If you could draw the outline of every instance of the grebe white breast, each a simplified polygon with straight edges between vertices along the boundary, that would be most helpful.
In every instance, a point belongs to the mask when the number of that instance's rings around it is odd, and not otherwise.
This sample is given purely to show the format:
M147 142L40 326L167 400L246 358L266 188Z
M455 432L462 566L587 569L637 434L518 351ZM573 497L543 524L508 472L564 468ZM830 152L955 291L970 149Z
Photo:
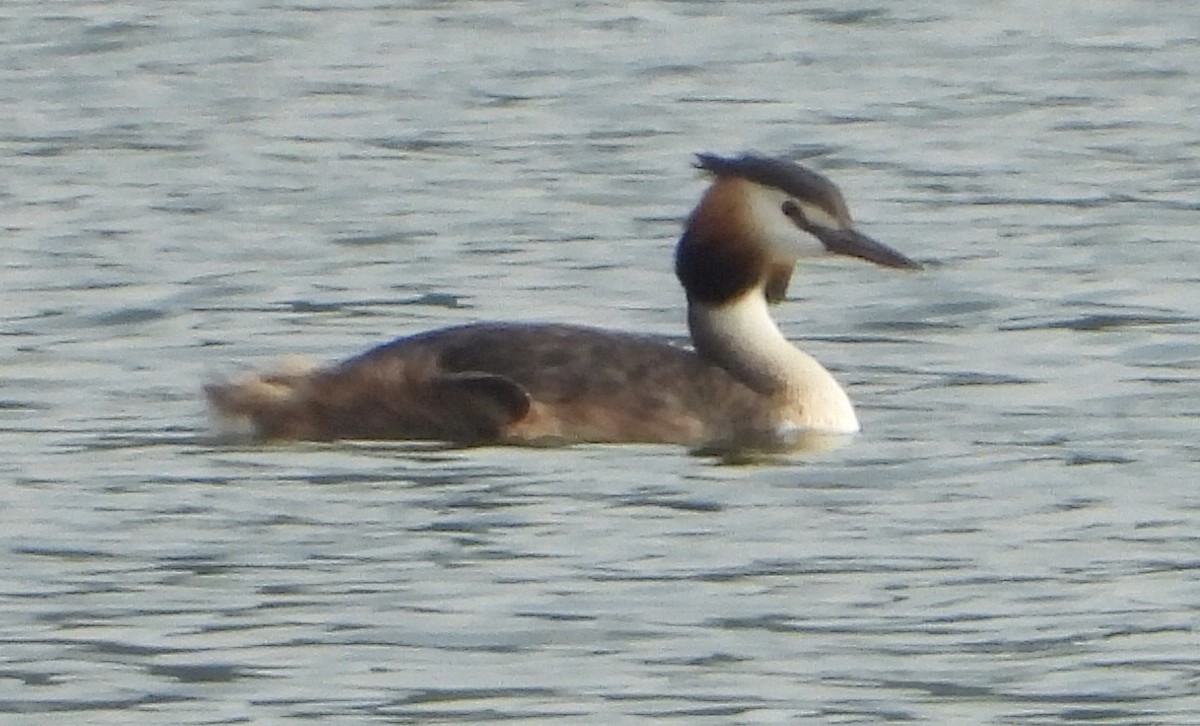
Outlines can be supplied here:
M687 445L785 445L800 433L854 433L860 427L849 398L828 370L785 338L770 315L769 305L782 301L797 260L833 254L857 257L888 267L918 269L919 263L855 230L840 190L824 176L790 161L750 155L733 158L699 155L697 166L715 177L686 223L675 257L676 274L685 291L693 351L644 335L563 324L478 323L435 330L395 340L335 365L303 371L279 371L206 386L207 397L219 418L247 423L260 439L330 440L341 439L438 440L464 444L512 444L545 442L672 443Z

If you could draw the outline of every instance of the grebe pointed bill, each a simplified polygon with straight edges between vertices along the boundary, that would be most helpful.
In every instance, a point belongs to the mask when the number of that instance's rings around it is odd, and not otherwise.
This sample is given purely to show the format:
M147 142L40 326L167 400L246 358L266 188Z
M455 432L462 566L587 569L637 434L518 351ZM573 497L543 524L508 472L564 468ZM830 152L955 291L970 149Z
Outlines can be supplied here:
M675 270L685 294L691 349L640 334L563 324L478 323L435 330L397 339L335 365L282 370L205 386L208 401L220 420L233 421L259 439L324 440L436 440L468 445L558 442L625 443L671 443L697 447L786 446L806 437L854 433L860 426L849 397L828 370L785 338L770 315L770 306L783 300L797 260L839 254L901 269L920 269L920 264L857 230L839 189L823 175L790 161L754 155L727 157L699 155L697 167L710 173L713 179L687 220L675 252Z

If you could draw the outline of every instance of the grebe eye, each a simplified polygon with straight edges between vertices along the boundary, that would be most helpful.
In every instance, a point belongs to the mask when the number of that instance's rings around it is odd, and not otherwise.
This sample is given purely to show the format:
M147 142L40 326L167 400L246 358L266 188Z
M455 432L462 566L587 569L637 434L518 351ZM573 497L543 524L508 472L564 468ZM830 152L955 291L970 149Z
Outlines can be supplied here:
M807 231L812 226L803 211L800 205L793 199L787 199L782 203L781 208L782 213L786 216L798 227Z

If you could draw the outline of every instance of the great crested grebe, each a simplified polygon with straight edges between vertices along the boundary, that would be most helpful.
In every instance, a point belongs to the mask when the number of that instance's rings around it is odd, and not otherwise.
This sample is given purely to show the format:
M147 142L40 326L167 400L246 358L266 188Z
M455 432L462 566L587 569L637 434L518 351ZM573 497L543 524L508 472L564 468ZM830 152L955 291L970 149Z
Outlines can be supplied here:
M847 393L817 360L787 342L770 315L768 305L782 301L797 259L834 254L858 257L887 267L918 269L920 264L857 231L838 188L824 176L789 161L750 155L733 158L699 154L697 166L716 177L688 219L676 249L675 270L687 296L688 324L695 351L642 335L563 324L477 323L435 330L395 340L333 366L303 371L283 371L205 386L209 400L221 419L248 422L257 438L310 440L373 439L438 440L464 444L511 444L549 442L720 444L784 446L807 433L853 433L860 427Z

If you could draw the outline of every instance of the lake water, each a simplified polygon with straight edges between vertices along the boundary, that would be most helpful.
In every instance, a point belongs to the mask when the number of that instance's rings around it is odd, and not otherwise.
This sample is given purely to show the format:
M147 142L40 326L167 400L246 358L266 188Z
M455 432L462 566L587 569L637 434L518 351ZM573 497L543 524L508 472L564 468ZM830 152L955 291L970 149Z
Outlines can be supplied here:
M464 723L1194 724L1200 722L1200 252L1200 10L1171 0L962 3L656 2L130 2L9 0L0 11L0 524L0 722L5 724ZM863 230L929 265L917 275L843 261L804 266L779 312L782 329L838 372L857 403L865 431L844 449L735 464L668 447L455 450L426 444L218 445L208 437L201 383L295 355L332 360L428 327L484 319L555 320L683 336L682 296L671 273L671 246L705 181L690 167L693 153L752 150L804 158L840 183Z

